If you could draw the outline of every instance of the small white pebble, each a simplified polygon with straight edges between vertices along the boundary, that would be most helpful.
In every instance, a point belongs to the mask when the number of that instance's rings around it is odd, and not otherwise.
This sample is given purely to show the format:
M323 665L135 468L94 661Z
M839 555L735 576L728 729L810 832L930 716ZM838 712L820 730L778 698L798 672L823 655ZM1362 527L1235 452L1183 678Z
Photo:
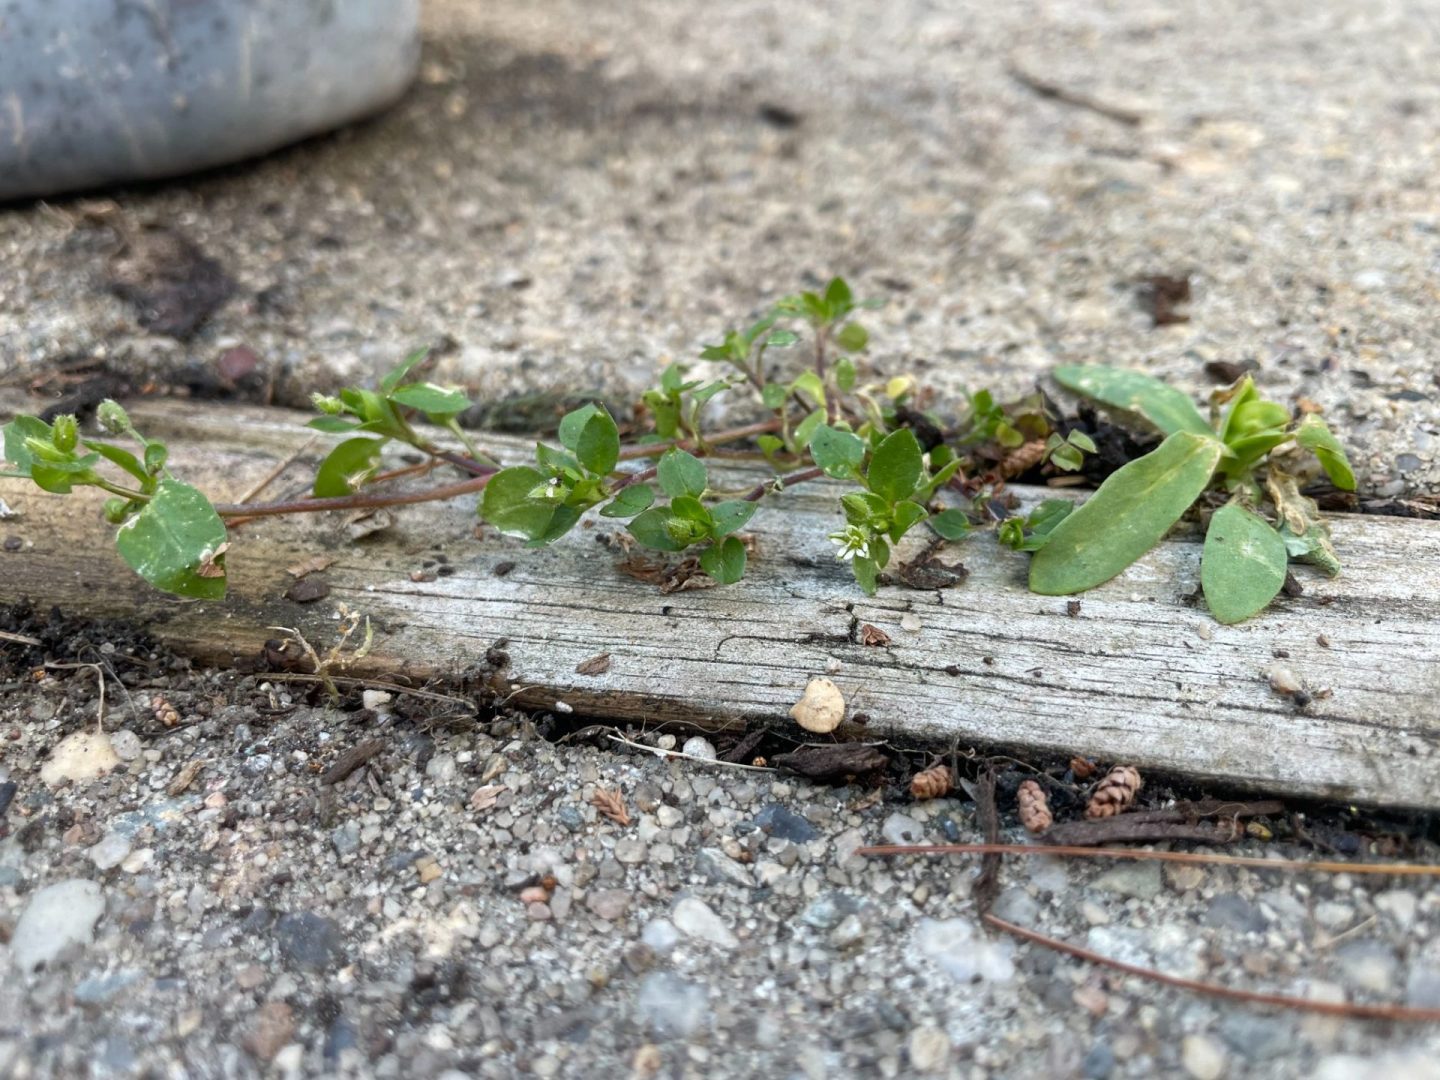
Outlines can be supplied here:
M565 714L573 713L573 707L566 702L557 700L554 704L555 711Z
M1285 695L1293 695L1299 693L1303 688L1301 681L1295 673L1287 667L1280 665L1274 665L1268 671L1270 687L1277 693Z
M362 692L362 704L364 708L374 711L385 711L393 698L392 694L381 690L367 689Z

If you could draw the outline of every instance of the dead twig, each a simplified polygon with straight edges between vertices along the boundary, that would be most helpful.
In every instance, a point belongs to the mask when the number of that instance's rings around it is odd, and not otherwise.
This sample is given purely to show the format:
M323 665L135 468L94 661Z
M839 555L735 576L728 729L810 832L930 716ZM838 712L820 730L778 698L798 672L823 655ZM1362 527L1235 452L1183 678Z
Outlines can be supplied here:
M1025 70L1013 57L1008 68L1008 73L1016 80L1041 97L1090 111L1128 126L1139 126L1145 118L1143 113L1106 103L1088 95L1075 91Z
M1284 812L1284 804L1277 800L1263 800L1246 803L1217 800L1205 800L1197 802L1182 803L1169 808L1134 812L1096 820L1066 822L1050 828L1041 842L1060 845L1083 846L1182 839L1203 842L1227 843L1239 838L1239 830L1233 826L1199 824L1204 818L1223 818L1233 822L1241 818L1275 815Z
M4 631L0 631L0 641L3 641L35 647L41 646L44 643L38 639L24 635Z
M326 786L337 784L351 775L355 770L384 749L385 741L378 739L369 739L344 752L319 778L319 783Z
M103 734L103 727L105 711L105 673L100 664L96 663L80 662L70 663L48 662L43 666L48 670L77 669L84 668L93 670L97 676L98 694L97 714L96 718L97 732Z
M611 741L623 744L652 754L665 759L675 758L698 762L702 764L741 770L775 772L773 768L720 760L719 758L706 758L674 750L666 750L636 742L615 734L605 736Z

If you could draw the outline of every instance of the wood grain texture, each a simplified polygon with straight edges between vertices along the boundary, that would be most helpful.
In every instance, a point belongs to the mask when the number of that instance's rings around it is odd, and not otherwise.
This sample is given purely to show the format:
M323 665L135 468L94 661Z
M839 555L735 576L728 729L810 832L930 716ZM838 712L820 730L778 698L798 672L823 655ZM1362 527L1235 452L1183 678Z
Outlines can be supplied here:
M759 550L740 586L663 594L617 570L618 552L600 540L620 526L602 518L546 550L532 551L489 530L475 537L474 499L400 509L393 528L353 543L331 514L255 521L232 536L230 596L222 603L181 602L152 592L118 561L95 496L49 497L18 481L0 480L0 497L24 516L0 523L0 538L20 537L20 551L0 551L0 603L26 598L81 614L140 617L168 646L215 663L255 656L274 626L298 626L319 648L330 642L337 602L369 614L378 630L374 651L352 674L420 677L458 672L479 663L489 645L505 637L517 701L543 708L562 702L581 714L654 723L681 719L716 727L748 721L781 724L810 677L827 672L847 695L850 716L866 714L865 737L1090 756L1278 794L1440 809L1435 779L1440 722L1440 523L1372 517L1338 517L1333 532L1347 571L1334 580L1298 567L1306 592L1239 626L1224 627L1185 600L1199 582L1199 537L1173 537L1113 582L1081 597L1078 614L1068 614L1067 599L1036 596L1025 589L1026 559L979 535L946 551L970 568L968 581L939 593L886 585L874 599L862 596L824 537L839 521L833 484L808 484L764 505L750 525ZM131 409L141 428L171 440L173 468L220 500L233 498L307 440L303 414L149 401ZM333 555L327 599L305 606L286 600L287 567L320 552ZM1318 697L1303 709L1269 689L1266 669L1276 662L1290 667ZM300 494L307 470L297 463L266 495ZM711 472L717 486L742 488L749 475L718 465ZM891 636L888 647L863 646L858 629L869 622ZM607 671L578 675L575 666L603 651L611 655ZM225 422L223 445L201 444L202 429L217 417ZM491 438L492 449L513 456L524 444ZM445 576L413 582L427 561ZM19 407L18 399L0 397L0 416ZM919 631L901 629L907 613L920 619Z

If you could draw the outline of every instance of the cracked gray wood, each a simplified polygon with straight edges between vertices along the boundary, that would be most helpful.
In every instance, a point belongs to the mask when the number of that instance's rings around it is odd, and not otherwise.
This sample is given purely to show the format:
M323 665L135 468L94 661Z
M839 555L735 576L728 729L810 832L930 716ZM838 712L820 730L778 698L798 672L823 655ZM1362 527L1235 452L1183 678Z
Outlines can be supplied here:
M619 525L601 518L548 549L532 551L487 529L477 540L473 498L399 509L394 527L354 543L331 514L255 521L232 535L230 596L222 603L181 602L150 590L118 561L95 495L51 497L20 481L0 480L0 498L24 516L0 523L0 536L22 540L20 551L0 551L0 603L26 598L78 614L139 617L168 646L210 662L254 657L274 626L298 627L320 649L330 644L338 602L370 615L377 630L375 650L349 674L421 678L477 665L492 642L506 637L516 702L650 725L680 720L716 727L752 722L782 724L809 677L828 672L848 697L850 718L840 735L1092 757L1277 794L1440 809L1434 777L1440 726L1440 522L1337 516L1333 532L1347 571L1334 580L1298 567L1306 592L1237 627L1223 627L1185 600L1198 584L1199 538L1173 537L1116 580L1082 597L1073 617L1065 599L1034 596L1025 589L1026 560L981 535L948 550L972 571L959 588L927 593L891 586L865 599L825 538L837 521L833 484L807 484L762 507L750 526L759 550L742 585L664 595L618 571L619 553L599 541ZM161 402L137 403L131 411L142 428L171 441L173 468L221 501L234 498L308 438L302 413ZM319 552L333 555L327 599L304 606L286 600L287 567ZM1302 710L1268 688L1266 670L1283 662L1319 697ZM318 443L265 496L299 495ZM860 645L858 629L869 622L891 636L887 648ZM612 657L603 674L578 675L576 665L604 650ZM717 465L717 486L741 488L748 474ZM416 582L409 575L442 555L444 576ZM520 440L488 440L503 455L525 450ZM906 613L920 619L918 632L901 629ZM0 416L23 405L0 396Z

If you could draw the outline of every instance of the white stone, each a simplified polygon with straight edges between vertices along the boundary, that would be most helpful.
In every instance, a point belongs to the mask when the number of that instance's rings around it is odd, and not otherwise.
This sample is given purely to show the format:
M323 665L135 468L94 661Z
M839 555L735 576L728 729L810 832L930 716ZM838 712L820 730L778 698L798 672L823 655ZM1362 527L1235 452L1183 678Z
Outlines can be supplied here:
M695 897L685 897L677 902L672 911L672 922L679 931L689 937L709 942L727 948L733 948L739 943L734 934L721 918L703 901Z
M119 765L121 760L115 752L109 736L102 731L81 730L67 737L56 746L40 771L42 781L48 786L54 787L65 781L84 783L107 774Z
M28 972L51 962L67 947L74 944L89 945L94 926L104 912L105 903L99 883L84 879L69 879L43 888L34 893L15 926L11 941L11 953L17 967Z
M951 1049L949 1038L943 1030L932 1026L913 1028L908 1043L908 1051L912 1067L919 1073L937 1073L943 1070L948 1063Z
M1216 1040L1206 1035L1191 1035L1184 1038L1182 1045L1182 1064L1188 1075L1196 1080L1218 1080L1226 1074L1226 1056L1223 1046Z
M89 849L87 853L93 864L102 871L112 869L120 864L130 853L132 846L131 841L120 833L111 831Z

